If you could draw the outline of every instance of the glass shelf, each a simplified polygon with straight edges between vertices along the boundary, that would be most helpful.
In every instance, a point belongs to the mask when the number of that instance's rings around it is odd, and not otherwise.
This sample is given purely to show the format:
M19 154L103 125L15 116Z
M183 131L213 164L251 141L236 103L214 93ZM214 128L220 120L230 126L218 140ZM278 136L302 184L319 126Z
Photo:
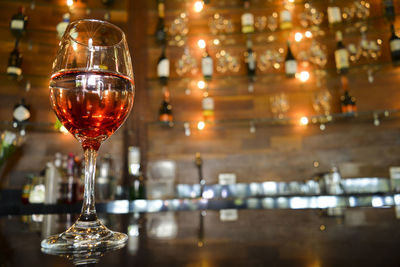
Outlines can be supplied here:
M300 123L300 117L287 117L275 118L271 117L259 118L251 118L237 119L223 120L205 121L205 127L217 128L240 127L277 126L293 126L300 125L304 126L309 125L319 125L321 130L325 130L326 125L334 123L347 123L351 122L366 123L372 123L377 126L384 120L397 119L400 117L400 110L396 109L389 110L383 110L363 111L352 113L341 113L326 115L318 115L303 117L301 118L307 118L307 122ZM163 122L156 121L154 122L148 122L148 126L154 126L170 128L175 127L183 128L186 124L186 127L194 128L197 127L198 121L174 121L172 125L167 125Z
M385 36L391 33L388 21L383 16L374 16L366 19L347 23L343 23L336 25L321 24L320 26L302 27L295 25L290 29L278 29L274 31L266 31L268 30L259 31L255 30L254 33L248 34L252 39L255 47L259 44L264 46L278 41L285 45L287 39L292 37L293 32L304 32L308 31L320 33L315 36L311 39L305 37L301 42L317 39L320 41L327 40L335 40L335 35L336 31L342 31L344 41L349 38L353 38L355 34L360 35L360 31L359 29L361 25L366 25L368 30L367 29L366 35L378 35ZM246 34L236 31L229 33L213 34L209 32L209 28L202 26L204 32L200 33L190 33L190 25L189 27L189 34L182 36L182 37L187 39L186 43L192 43L190 39L198 39L202 38L210 41L208 44L209 49L212 50L222 46L224 48L243 47L244 49L246 42ZM150 48L155 49L161 49L161 46L156 43L154 34L149 34ZM169 45L168 49L181 49L185 46ZM173 41L176 36L170 36L167 32L167 42ZM220 45L214 45L211 41L215 39L220 39Z
M286 82L294 81L300 85L298 86L304 85L304 90L310 90L309 83L316 79L316 75L322 71L323 75L326 74L325 78L334 78L339 80L339 75L338 75L335 67L328 67L330 68L318 69L311 68L309 71L311 75L310 80L305 82L304 83L295 78L287 78L283 68L272 72L260 72L257 68L257 73L254 79L254 85L271 85L271 83ZM245 74L238 73L234 74L231 73L227 74L216 73L208 84L208 89L211 91L217 91L221 92L224 91L232 93L232 84L236 85L244 82L249 84L250 80L249 77ZM362 78L366 80L368 79L368 70L372 71L374 76L378 72L383 71L387 72L400 70L400 67L392 65L392 62L379 62L375 61L370 63L363 63L355 65L351 63L347 76L351 77L356 75L356 78ZM184 91L188 89L197 89L197 81L204 80L200 73L197 76L187 77L188 76L174 77L169 78L169 86L172 91ZM162 86L160 84L157 78L148 78L148 89L153 90L160 90ZM360 77L359 73L365 73L365 77ZM263 87L263 91L268 90Z
M227 1L215 0L211 0L209 4L206 4L202 12L206 10L218 11L222 9L227 10L244 10L243 4L243 0L233 0ZM250 11L259 10L267 10L279 8L283 7L285 0L272 0L267 1L259 0L252 0L250 6ZM177 13L181 12L183 8L188 8L193 9L194 1L172 0L174 1L167 1L165 13ZM319 5L324 7L324 12L327 7L326 0L311 0L311 4L318 7ZM305 0L296 0L292 3L288 3L288 5L299 6L304 6ZM349 0L335 0L334 4L338 6L342 6L345 4L349 4ZM152 13L157 14L157 9L156 5L153 5L150 10Z

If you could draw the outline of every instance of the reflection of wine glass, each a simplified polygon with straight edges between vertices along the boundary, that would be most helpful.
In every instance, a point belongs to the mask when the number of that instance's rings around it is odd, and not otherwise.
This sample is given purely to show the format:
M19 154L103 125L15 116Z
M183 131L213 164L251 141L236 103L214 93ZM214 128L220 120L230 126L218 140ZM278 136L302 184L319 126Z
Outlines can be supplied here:
M80 250L72 250L66 251L60 252L62 251L56 251L49 249L42 248L42 252L46 254L58 256L70 260L76 266L95 266L106 253L122 248L125 244L121 244L111 248L105 248L101 249L99 248Z
M85 184L83 206L78 220L66 231L60 235L52 236L42 241L41 246L46 249L57 251L80 250L99 248L110 248L117 247L126 242L128 235L111 231L102 224L96 215L94 194L96 159L97 151L102 143L120 127L127 117L133 105L134 86L131 60L124 33L117 27L107 22L86 19L77 21L70 24L64 34L54 64L50 84L50 97L52 106L58 118L69 132L81 143L85 157Z

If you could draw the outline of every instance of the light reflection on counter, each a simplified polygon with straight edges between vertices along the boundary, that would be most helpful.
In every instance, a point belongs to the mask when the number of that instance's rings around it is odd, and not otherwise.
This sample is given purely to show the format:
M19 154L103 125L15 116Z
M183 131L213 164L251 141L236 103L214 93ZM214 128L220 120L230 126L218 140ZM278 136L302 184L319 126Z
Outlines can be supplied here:
M358 195L346 195L298 196L258 197L246 198L216 199L206 199L202 198L196 199L179 199L157 200L138 200L132 201L124 200L98 204L102 212L118 214L125 213L147 212L149 213L171 211L215 210L228 209L317 209L340 208L369 207L378 208L400 206L400 194L360 194Z

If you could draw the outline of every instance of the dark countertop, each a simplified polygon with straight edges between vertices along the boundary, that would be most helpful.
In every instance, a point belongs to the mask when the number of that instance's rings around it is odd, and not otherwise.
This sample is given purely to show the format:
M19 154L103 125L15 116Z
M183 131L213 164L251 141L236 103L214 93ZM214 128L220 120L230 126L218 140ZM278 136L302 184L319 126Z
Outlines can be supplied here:
M127 246L121 249L109 252L102 256L96 266L181 266L190 267L239 266L295 266L314 267L337 266L400 266L400 258L398 252L400 245L400 220L395 218L394 208L354 208L346 210L343 217L327 217L317 210L239 210L237 221L221 221L219 211L207 211L203 218L198 211L191 211L138 214L98 214L109 228L130 234ZM41 253L40 241L48 232L57 233L65 230L76 215L58 214L38 216L14 216L0 217L0 266L73 266L72 262L65 258ZM204 240L203 246L199 246L199 238ZM43 222L33 222L32 219L38 220Z

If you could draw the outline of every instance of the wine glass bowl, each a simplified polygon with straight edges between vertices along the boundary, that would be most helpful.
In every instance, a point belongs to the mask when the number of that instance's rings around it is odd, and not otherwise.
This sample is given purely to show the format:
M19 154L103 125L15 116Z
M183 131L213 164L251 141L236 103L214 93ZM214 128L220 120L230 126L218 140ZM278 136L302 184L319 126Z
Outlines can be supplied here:
M134 95L134 86L131 59L123 31L113 24L97 20L86 19L72 22L67 28L60 43L60 46L53 64L53 69L50 82L50 99L52 107L60 121L71 134L81 143L85 157L85 184L84 197L81 214L76 222L64 233L44 239L41 244L44 249L56 251L83 250L96 248L105 249L119 247L125 243L128 235L111 231L101 223L96 214L94 196L94 184L97 152L102 142L110 136L121 126L128 116L133 105Z

